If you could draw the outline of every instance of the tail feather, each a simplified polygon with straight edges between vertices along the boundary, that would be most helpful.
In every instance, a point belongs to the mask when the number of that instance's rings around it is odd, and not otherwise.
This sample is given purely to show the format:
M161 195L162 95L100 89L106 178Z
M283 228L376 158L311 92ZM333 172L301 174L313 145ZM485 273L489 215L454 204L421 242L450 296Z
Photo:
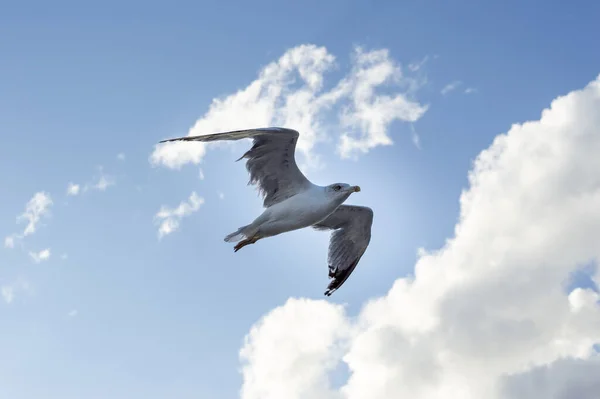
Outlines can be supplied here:
M243 239L244 238L248 238L247 230L249 226L244 226L242 227L241 227L236 231L232 233L227 235L224 239L225 242L237 242Z

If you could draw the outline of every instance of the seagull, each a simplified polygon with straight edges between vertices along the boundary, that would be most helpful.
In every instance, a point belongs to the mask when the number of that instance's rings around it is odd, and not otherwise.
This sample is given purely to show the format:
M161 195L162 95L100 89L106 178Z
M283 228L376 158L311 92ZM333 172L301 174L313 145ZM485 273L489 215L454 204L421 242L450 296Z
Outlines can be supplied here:
M295 130L277 127L267 127L169 139L159 142L188 141L208 142L226 140L253 139L253 146L235 162L246 159L246 168L250 176L249 184L256 185L263 199L264 211L253 222L224 237L225 242L237 242L234 248L234 252L261 239L308 227L318 230L331 231L328 253L328 275L330 282L324 295L329 296L343 284L354 270L369 245L374 212L368 207L343 204L353 192L360 192L360 187L342 183L336 183L325 186L317 185L308 180L298 167L295 158L295 151L299 133Z

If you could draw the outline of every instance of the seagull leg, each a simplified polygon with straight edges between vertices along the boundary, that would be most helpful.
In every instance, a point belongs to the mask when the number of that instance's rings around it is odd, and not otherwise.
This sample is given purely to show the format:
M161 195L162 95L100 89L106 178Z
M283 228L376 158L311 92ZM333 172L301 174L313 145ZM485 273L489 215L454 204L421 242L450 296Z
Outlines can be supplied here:
M242 248L247 245L253 244L261 238L257 235L255 235L247 239L245 239L239 242L234 248L234 252L236 252Z
M239 242L239 243L234 246L234 252L236 252L245 246L250 244L250 240L248 239L246 239Z

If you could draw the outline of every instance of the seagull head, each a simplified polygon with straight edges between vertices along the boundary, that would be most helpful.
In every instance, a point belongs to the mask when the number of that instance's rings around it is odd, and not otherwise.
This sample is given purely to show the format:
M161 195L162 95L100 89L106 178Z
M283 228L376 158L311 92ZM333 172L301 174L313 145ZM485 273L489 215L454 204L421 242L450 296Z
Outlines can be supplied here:
M354 186L344 183L335 183L327 186L327 191L331 196L336 197L346 198L353 193L361 191L360 186Z

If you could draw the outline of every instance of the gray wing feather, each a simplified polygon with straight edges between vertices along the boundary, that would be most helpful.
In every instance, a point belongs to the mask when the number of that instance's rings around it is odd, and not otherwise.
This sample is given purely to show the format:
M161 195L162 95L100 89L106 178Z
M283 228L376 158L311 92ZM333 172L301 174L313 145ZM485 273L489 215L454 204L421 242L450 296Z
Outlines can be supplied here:
M241 130L197 136L190 136L164 140L159 143L175 141L194 141L207 142L225 140L238 140L250 137L253 141L253 147L237 160L246 159L246 167L250 175L249 184L257 185L260 193L264 199L263 206L267 207L293 196L313 185L298 168L295 158L295 149L299 134L296 130L272 127L266 128Z
M341 205L327 218L312 226L316 229L321 230L333 230L331 235L328 253L329 279L332 279L327 288L324 295L329 296L343 284L354 270L368 247L371 237L371 228L373 220L373 212L371 208L358 206Z

